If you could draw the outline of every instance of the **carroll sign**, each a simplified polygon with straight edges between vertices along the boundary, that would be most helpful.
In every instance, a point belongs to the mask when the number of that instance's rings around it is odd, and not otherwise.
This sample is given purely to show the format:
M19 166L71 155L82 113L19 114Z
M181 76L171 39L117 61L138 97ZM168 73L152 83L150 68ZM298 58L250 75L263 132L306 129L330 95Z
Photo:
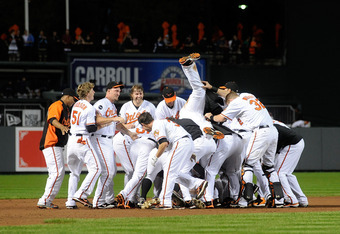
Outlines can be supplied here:
M112 59L96 58L92 59L78 58L74 58L71 63L71 84L72 88L76 88L80 84L87 81L95 82L97 90L104 91L107 83L111 81L122 81L128 89L137 84L142 84L146 92L159 93L163 86L167 85L171 86L176 90L178 95L187 98L191 92L191 88L185 76L177 59L126 59ZM198 70L203 80L205 80L206 72L205 68L206 64L206 60L202 59L196 62Z

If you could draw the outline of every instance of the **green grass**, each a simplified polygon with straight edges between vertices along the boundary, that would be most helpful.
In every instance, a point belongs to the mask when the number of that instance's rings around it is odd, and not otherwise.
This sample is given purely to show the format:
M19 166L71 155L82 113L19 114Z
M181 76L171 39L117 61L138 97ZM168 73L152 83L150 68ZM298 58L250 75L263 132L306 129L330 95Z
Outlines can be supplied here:
M245 214L203 215L164 217L140 218L122 218L100 219L55 219L46 221L47 225L11 226L0 227L0 233L20 233L24 232L41 233L70 233L145 233L250 233L286 233L290 232L303 233L337 233L340 228L340 212L319 212L303 213L275 213Z
M43 194L47 176L47 174L16 174L12 175L0 175L0 199L10 199L39 198ZM307 196L340 196L340 172L298 172L300 173L295 173L302 189ZM124 176L122 173L118 173L114 180L114 190L117 195L123 188L124 184ZM60 191L56 198L66 198L67 194L68 174L66 174ZM81 174L81 180L82 181L86 174ZM149 196L152 196L152 190L150 190Z
M97 219L53 219L45 220L46 224L42 225L10 226L0 226L0 233L109 233L293 233L338 233L340 229L340 211L333 212L319 212L273 213L273 212L253 214L230 214L197 216L199 215L185 216L163 217L123 218ZM30 198L37 199L42 195L47 177L47 174L16 174L14 175L0 175L0 199L7 199ZM307 196L340 196L340 172L307 172L295 173L303 190ZM118 173L114 180L115 183L114 188L117 194L123 187L124 174ZM67 198L67 187L68 175L66 175L60 191L57 198ZM81 180L86 176L83 173Z

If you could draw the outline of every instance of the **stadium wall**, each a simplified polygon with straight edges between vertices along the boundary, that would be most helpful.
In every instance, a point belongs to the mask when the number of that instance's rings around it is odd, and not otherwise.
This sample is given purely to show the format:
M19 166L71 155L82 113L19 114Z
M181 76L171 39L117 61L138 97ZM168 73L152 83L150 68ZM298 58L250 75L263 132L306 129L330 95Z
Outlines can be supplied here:
M38 148L39 146L39 132L35 133L34 129L41 132L42 128L29 128L34 130L28 138L32 141L24 142L19 142L23 138L19 130L24 129L17 127L0 127L0 138L1 156L0 173L31 172L42 172L47 170L44 167L44 161L41 153ZM340 128L301 128L295 130L302 135L305 141L305 148L302 155L296 170L299 171L340 171L340 145L337 143L340 142Z

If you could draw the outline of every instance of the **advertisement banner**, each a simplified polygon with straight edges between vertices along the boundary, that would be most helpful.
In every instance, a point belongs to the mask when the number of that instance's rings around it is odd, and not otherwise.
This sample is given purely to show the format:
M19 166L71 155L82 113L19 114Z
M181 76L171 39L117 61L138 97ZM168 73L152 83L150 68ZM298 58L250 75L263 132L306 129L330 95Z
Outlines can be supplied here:
M110 59L104 58L74 58L71 61L70 66L71 88L76 89L79 84L87 81L94 82L97 90L105 92L106 84L112 81L123 82L128 91L133 85L140 84L142 85L146 93L160 93L160 90L165 86L172 86L179 96L186 98L191 94L192 90L190 85L183 72L180 64L177 59L147 58L123 58L119 59L115 58ZM202 80L206 80L206 59L201 59L196 62L197 68Z
M16 127L16 172L47 172L47 169L43 153L40 151L39 146L40 140L42 135L43 129L42 127ZM67 164L67 151L66 153L67 146L65 146L64 154L65 170L69 171ZM117 169L119 171L124 171L119 160L118 157L115 157L116 161ZM82 171L87 171L86 165L84 164Z

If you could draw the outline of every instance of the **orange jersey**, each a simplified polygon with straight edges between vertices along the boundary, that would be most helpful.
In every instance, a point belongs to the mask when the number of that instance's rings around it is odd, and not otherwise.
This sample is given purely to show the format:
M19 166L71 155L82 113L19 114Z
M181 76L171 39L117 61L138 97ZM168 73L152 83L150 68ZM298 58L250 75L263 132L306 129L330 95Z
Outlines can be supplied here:
M68 135L67 134L63 135L62 134L61 130L52 125L52 121L55 119L60 123L64 125L65 126L70 127L70 111L63 101L59 100L50 105L47 115L47 121L46 121L44 126L43 133L40 143L40 150L53 146L58 146L62 147L66 145L68 139Z

